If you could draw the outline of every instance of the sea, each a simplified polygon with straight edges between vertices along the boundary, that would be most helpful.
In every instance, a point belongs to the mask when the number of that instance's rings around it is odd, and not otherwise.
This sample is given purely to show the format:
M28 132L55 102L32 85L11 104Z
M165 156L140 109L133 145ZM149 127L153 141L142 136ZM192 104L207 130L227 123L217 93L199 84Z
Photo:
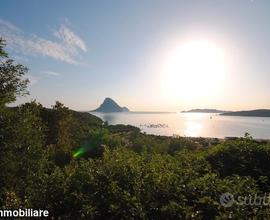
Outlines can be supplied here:
M132 112L110 113L104 113L90 112L112 125L119 124L132 125L140 128L142 132L149 134L171 136L176 135L190 137L204 137L215 138L238 137L242 137L248 132L253 138L260 139L270 139L270 117L257 117L223 116L218 114L206 113L174 113L152 112Z

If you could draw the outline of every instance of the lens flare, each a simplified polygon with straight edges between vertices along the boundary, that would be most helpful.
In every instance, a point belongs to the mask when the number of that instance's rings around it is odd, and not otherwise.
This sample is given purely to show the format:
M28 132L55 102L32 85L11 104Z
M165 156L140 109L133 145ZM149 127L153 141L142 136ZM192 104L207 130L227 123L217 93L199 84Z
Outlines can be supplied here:
M83 155L86 151L85 150L82 146L81 148L77 149L73 154L73 158L76 159Z
M76 159L82 156L87 152L90 150L91 150L92 146L90 143L91 142L86 141L88 142L86 142L80 146L74 151L72 156L73 156L74 159Z

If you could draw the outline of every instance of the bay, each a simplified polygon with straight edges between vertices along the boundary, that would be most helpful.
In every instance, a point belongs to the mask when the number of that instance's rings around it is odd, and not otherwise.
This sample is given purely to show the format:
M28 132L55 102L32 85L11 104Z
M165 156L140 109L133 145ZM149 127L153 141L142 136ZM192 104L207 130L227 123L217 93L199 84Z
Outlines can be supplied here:
M264 139L270 139L270 117L250 117L228 116L222 116L217 114L199 113L173 113L139 112L109 113L90 112L112 125L119 124L132 125L140 128L142 132L150 134L171 136L176 135L191 137L214 137L218 138L233 137L243 137L247 131L253 138Z

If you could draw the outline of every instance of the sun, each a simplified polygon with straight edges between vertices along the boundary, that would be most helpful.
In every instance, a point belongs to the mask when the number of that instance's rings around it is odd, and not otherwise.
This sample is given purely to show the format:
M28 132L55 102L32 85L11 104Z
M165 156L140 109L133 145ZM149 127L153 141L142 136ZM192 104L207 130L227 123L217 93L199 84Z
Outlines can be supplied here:
M179 99L199 99L209 97L220 90L224 83L226 72L226 63L224 51L223 49L214 43L206 40L197 40L184 43L174 48L168 55L163 68L162 79L162 83L163 91L167 97Z

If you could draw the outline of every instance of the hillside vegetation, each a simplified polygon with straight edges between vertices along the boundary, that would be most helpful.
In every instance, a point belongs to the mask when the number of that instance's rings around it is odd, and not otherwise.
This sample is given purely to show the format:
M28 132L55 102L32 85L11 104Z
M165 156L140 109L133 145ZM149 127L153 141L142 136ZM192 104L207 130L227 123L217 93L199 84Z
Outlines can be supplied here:
M233 194L235 198L239 196L262 195L269 192L270 180L270 143L259 143L255 141L248 135L238 140L232 141L217 141L214 145L209 144L207 139L200 138L166 137L142 134L138 128L132 126L118 125L109 125L91 114L72 111L61 103L57 102L49 109L34 101L12 108L6 106L10 103L15 101L17 97L27 94L27 85L28 81L23 79L27 69L9 59L3 49L3 41L0 40L0 54L1 58L0 69L0 171L0 209L32 208L49 210L50 219L227 219L270 219L269 206L235 205L224 207L220 202L220 196L227 192Z

